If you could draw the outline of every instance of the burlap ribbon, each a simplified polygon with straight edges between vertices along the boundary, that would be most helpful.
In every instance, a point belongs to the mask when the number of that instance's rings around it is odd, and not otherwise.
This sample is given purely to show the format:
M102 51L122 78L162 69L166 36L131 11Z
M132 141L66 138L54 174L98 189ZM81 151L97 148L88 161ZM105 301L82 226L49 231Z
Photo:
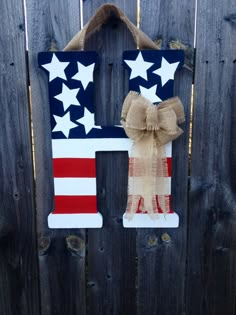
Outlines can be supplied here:
M182 129L178 127L177 123L182 123L185 119L183 105L178 97L171 98L157 105L152 104L150 101L138 93L131 91L124 100L121 117L121 122L128 137L134 140L129 161L129 180L128 203L126 213L126 218L131 219L136 212L138 208L143 212L148 212L152 218L157 217L159 207L163 213L169 212L169 200L168 195L170 194L169 187L167 161L165 150L165 144L175 139L183 133Z
M111 17L115 17L122 21L126 26L131 33L136 44L139 49L158 49L158 46L144 33L134 25L122 11L120 8L113 4L106 3L97 10L94 15L83 28L80 32L78 32L66 46L63 51L84 50L85 48L85 43L88 38L94 33L100 29Z

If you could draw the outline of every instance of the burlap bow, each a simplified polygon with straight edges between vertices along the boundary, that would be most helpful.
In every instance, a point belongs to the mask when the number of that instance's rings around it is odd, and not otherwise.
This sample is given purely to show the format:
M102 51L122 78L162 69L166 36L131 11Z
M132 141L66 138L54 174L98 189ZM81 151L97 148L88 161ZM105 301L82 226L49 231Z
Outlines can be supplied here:
M171 98L157 105L152 104L150 101L138 93L131 91L124 100L121 122L128 137L134 140L129 161L129 180L128 203L126 213L126 218L131 219L138 209L144 212L148 212L152 218L157 217L158 209L165 213L169 212L169 200L170 190L168 176L167 160L165 150L165 144L175 139L183 133L182 129L178 127L177 123L182 123L185 119L183 106L178 97Z

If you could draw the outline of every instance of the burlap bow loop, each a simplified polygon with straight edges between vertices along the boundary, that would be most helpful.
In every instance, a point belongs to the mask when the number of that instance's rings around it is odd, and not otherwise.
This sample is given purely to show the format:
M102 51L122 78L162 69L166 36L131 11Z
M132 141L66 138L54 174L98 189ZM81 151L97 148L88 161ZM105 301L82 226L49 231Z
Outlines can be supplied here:
M156 139L157 145L163 145L177 138L184 131L176 124L184 121L184 111L182 103L178 97L174 97L163 102L158 105L154 105L147 99L141 95L131 90L124 101L122 112L122 118L121 122L129 138L136 141L140 140L144 136L152 135Z
M174 97L162 102L158 105L154 105L147 99L138 93L131 91L124 100L121 117L121 122L128 137L134 140L129 161L129 189L128 204L126 212L126 218L131 219L138 209L144 212L148 212L152 218L157 217L158 209L165 213L169 211L169 200L170 190L168 178L168 169L165 148L165 144L177 138L184 131L176 125L184 121L184 111L183 106L178 97Z

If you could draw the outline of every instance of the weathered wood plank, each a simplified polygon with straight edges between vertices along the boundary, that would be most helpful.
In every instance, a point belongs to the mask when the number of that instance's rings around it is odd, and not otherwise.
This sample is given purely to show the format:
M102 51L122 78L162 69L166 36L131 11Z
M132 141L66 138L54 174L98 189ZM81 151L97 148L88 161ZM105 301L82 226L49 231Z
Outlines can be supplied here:
M37 55L39 51L57 50L61 50L80 28L80 15L79 0L42 1L30 0L27 3L28 15L29 49L30 81L31 79L33 117L35 142L36 185L37 218L38 228L40 279L42 303L41 304L42 314L46 315L53 314L69 315L72 314L85 314L86 302L85 265L85 232L82 230L49 230L47 226L47 217L53 208L53 190L50 133L50 125L47 80L45 73L37 67Z
M235 161L236 154L235 143L236 127L235 123L236 115L236 67L235 63L236 49L235 38L236 34L235 23L235 2L231 0L220 2L199 0L198 5L197 30L197 44L194 111L193 139L190 205L188 263L187 284L187 309L186 314L193 315L224 314L231 315L235 314L236 270L235 250L236 232L236 197L235 192L236 188Z
M178 229L146 229L138 230L137 244L138 262L138 314L142 315L149 314L162 314L175 315L184 313L185 275L186 250L187 236L187 210L188 188L188 150L189 118L192 78L192 73L186 70L182 70L176 75L175 82L175 90L174 94L179 96L185 106L186 122L182 126L184 130L184 134L177 140L173 142L173 164L172 187L172 204L173 208L178 214L180 218L180 225ZM193 49L194 30L194 0L182 0L181 3L177 0L165 1L149 1L142 0L140 11L140 28L155 41L158 38L162 38L162 48L167 50L170 40L179 40L191 49Z
M34 191L33 186L33 176L30 129L30 120L28 96L24 17L23 12L23 1L11 0L7 1L1 1L0 6L1 23L0 44L1 48L0 55L0 104L1 122L0 145L0 256L0 315L39 315L39 291L37 263L35 213L35 208L33 198Z
M88 314L105 315L136 314L136 291L135 284L136 273L135 248L136 234L135 230L123 229L122 224L122 216L126 207L127 189L128 157L127 153L110 153L99 152L97 156L97 171L98 207L104 218L104 227L100 230L89 230L88 235ZM112 20L89 40L86 49L95 50L99 53L100 63L95 76L95 94L96 120L98 124L109 125L119 124L120 116L123 100L128 90L128 77L122 65L122 54L125 49L136 49L131 36L119 21ZM136 1L111 1L118 5L129 17L132 21L136 22ZM103 1L88 1L84 1L84 22L86 23Z

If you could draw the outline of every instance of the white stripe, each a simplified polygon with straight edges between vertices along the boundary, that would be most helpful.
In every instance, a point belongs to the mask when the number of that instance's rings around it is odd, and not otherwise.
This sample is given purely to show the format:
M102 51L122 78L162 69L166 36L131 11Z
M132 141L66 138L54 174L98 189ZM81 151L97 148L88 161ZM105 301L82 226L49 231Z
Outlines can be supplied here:
M79 196L80 195L84 196L85 195L96 195L96 178L54 178L54 185L55 195L65 195L63 196L75 195ZM129 177L129 186L132 192L134 186L135 194L141 194L144 192L142 178L136 177L134 182L134 177ZM171 195L171 177L167 177L165 178L158 178L156 179L162 181L164 180L168 186L166 192L161 185L158 185L158 191L156 191L156 194L161 195Z
M130 152L133 141L128 138L105 138L107 139L101 138L103 139L53 139L52 144L53 158L95 158L95 152L104 151L126 151ZM165 147L167 157L172 157L172 144L170 141Z
M83 196L92 196L96 195L96 178L54 178L54 185L55 195L57 195L72 196L70 195L78 196L82 195Z
M155 219L150 218L149 214L137 213L137 214L136 213L132 219L132 220L127 219L125 213L123 216L123 227L126 228L173 228L177 228L179 225L179 216L175 213L167 213L169 214L158 213L158 217Z
M142 195L144 192L144 188L143 184L142 179L141 177L129 177L129 183L128 181L129 189L129 194L133 194ZM156 180L162 182L164 179L165 183L164 187L168 186L167 187L166 191L163 186L163 185L157 183L157 187L156 191L155 191L157 195L170 195L171 193L171 177L167 177L161 178L157 177Z
M103 139L53 139L52 142L53 158L95 158L95 152L102 151L130 151L132 143L131 139L125 138L105 138L107 139L101 138Z
M172 142L170 142L166 144L165 147L166 156L167 158L172 157Z
M59 228L57 229L63 228L67 228L65 229L72 228L101 228L103 224L103 219L101 214L99 213L93 213L69 214L55 214L51 213L48 217L48 224L49 228Z

